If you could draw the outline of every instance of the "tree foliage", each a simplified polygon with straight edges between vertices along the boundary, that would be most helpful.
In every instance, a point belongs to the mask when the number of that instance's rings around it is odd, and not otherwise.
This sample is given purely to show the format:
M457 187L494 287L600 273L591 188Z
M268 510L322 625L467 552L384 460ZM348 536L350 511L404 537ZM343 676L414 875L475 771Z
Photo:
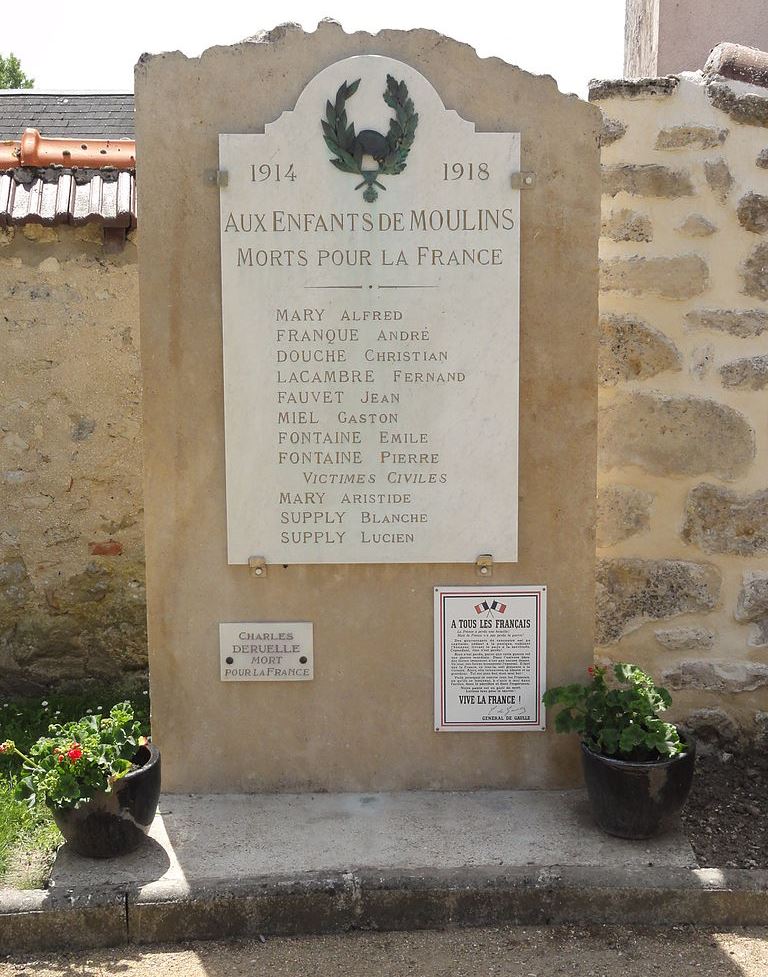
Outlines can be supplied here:
M28 78L22 69L19 59L12 52L7 57L3 57L0 53L0 89L29 89L33 87L34 79Z

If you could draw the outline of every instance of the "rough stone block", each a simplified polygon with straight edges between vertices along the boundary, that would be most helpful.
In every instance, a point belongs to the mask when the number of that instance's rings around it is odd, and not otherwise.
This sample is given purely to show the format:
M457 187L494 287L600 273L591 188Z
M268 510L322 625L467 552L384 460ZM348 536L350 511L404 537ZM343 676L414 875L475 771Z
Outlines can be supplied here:
M15 609L12 630L4 632L0 625L0 660L4 664L0 675L0 693L33 695L57 684L60 688L82 680L83 674L101 684L123 683L146 669L146 610L143 582L143 566L129 563L116 572L94 564L45 592L43 605L39 606L38 596L32 592L22 615Z
M724 159L709 161L705 161L704 168L705 177L708 185L718 200L722 203L726 201L734 183L734 179L726 162Z
M709 753L722 750L727 748L732 750L738 747L742 738L742 731L737 722L721 707L697 709L689 714L680 725L696 739L697 753Z
M712 565L674 560L647 560L624 558L599 561L597 575L597 639L599 644L607 644L615 642L624 635L639 628L646 622L675 616L684 613L711 610L719 599L721 579L719 571Z
M680 125L660 130L657 136L655 147L658 150L695 149L708 149L717 147L724 142L728 134L728 130L710 126L692 125Z
M728 387L757 390L764 389L768 383L768 354L762 354L736 360L723 365L719 371L724 386Z
M3 450L16 454L23 454L27 452L30 446L28 441L27 441L15 432L10 432L2 438L0 445Z
M10 245L14 238L15 234L15 227L0 227L0 247Z
M676 651L698 649L708 649L713 647L715 634L707 628L690 626L692 627L680 627L655 631L655 638L662 646L671 651Z
M71 434L72 440L79 442L87 440L95 431L97 424L96 420L92 418L82 417L74 418Z
M677 232L687 237L696 238L707 237L717 231L717 227L703 215L697 214L691 214L682 222L676 228Z
M753 691L768 685L768 665L756 662L736 662L728 660L703 660L684 661L664 672L661 680L673 690L693 689L725 694Z
M714 355L714 348L712 344L707 344L703 346L694 348L691 353L689 372L692 377L701 380L705 378L709 372Z
M763 749L768 749L768 712L760 710L754 713L754 742L757 747Z
M669 199L693 195L694 189L689 173L685 170L676 170L660 164L617 164L602 166L602 193L615 197L621 191L629 194Z
M629 315L605 314L600 318L600 338L598 352L598 370L599 382L605 386L612 386L623 380L643 379L665 371L681 369L681 355L674 343L660 332L641 320Z
M746 338L757 337L768 330L768 312L759 309L745 310L700 309L692 311L686 314L685 319L686 326L690 328L705 328L725 332L740 338Z
M103 228L99 225L95 223L88 223L75 228L75 235L77 239L85 243L102 245L103 241Z
M742 589L739 594L735 616L737 621L746 622L751 622L768 615L768 571L747 571L742 577Z
M597 519L597 542L599 546L609 546L642 532L648 531L650 524L650 510L655 496L651 494L626 485L609 485L601 488L598 494Z
M735 617L737 621L754 624L756 628L749 640L749 645L753 647L768 647L768 571L748 571L742 577L742 588L738 597Z
M664 97L671 95L675 92L679 84L679 77L671 75L666 77L634 79L602 80L591 80L589 86L589 100L596 101L612 98L626 98L630 99Z
M672 299L689 299L703 292L709 283L709 275L706 263L700 256L691 254L679 256L646 258L641 256L608 259L601 262L600 271L600 288L605 291L622 291L637 295L649 293Z
M743 495L721 486L704 483L692 489L686 501L683 527L681 534L685 542L698 546L706 552L747 556L768 552L768 490L762 490L751 494Z
M768 197L751 191L740 199L737 209L737 216L740 223L746 230L759 234L764 234L768 229Z
M602 220L601 229L601 236L617 241L650 242L653 238L653 231L651 222L646 215L625 208L617 211Z
M756 165L760 168L768 168L768 149L763 149L758 155L756 159Z
M764 127L768 127L768 98L762 95L748 94L739 94L727 84L720 82L709 82L706 87L707 96L715 107L727 113L732 119L743 124Z
M74 613L82 610L85 605L102 602L111 593L112 588L110 571L106 567L93 563L89 563L82 572L72 575L54 589L49 590L47 594L47 603L52 610L64 613Z
M600 145L603 147L610 145L624 136L627 130L627 126L619 120L604 117L603 125L600 136Z
M59 240L59 235L57 227L50 227L38 224L25 224L22 228L22 233L23 237L38 244L45 244L54 243Z
M18 615L27 603L33 591L26 565L19 551L10 550L0 562L0 629L9 628L13 626Z
M745 294L765 300L768 299L768 244L758 244L746 259L742 268L742 276Z
M747 420L733 408L708 399L689 396L676 397L653 392L635 392L618 398L601 411L601 435L600 452L602 467L609 468L636 465L654 474L665 475L693 475L711 472L725 479L735 478L746 469L754 457L754 434Z

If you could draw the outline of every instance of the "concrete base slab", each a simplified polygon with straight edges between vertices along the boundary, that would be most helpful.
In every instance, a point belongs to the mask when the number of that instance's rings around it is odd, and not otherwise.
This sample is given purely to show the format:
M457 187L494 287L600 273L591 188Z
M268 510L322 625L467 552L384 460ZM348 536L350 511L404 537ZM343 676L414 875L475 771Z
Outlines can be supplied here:
M591 818L585 791L544 791L410 792L379 794L348 794L163 796L147 845L132 855L106 862L84 859L62 847L51 875L55 886L81 888L106 883L148 885L156 881L180 883L227 879L233 882L258 877L369 868L385 871L404 869L450 869L471 866L569 865L574 866L644 866L651 862L676 867L696 866L692 850L681 832L636 844L602 834Z
M0 945L9 951L339 931L352 928L407 929L461 925L614 922L663 926L690 923L727 926L768 924L768 871L699 869L682 832L634 843L605 836L593 825L583 791L480 791L456 793L164 796L150 836L139 851L123 858L105 861L82 859L63 847L56 860L49 889L32 892L0 891Z

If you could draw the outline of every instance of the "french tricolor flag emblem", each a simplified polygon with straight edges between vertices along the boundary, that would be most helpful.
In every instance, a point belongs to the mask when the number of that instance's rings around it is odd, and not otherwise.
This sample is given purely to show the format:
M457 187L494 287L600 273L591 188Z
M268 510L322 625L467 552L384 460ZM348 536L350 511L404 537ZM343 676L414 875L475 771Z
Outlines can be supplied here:
M501 614L506 613L507 605L498 601L494 600L490 602L484 601L474 606L476 613L479 614L486 612L494 611Z

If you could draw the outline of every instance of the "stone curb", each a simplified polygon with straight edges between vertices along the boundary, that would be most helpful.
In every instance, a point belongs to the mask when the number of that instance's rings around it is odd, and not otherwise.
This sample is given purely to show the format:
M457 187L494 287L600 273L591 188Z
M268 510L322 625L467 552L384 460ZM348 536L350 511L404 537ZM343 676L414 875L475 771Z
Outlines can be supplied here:
M310 873L289 877L272 876L239 881L106 886L90 891L57 890L0 890L0 945L5 952L89 948L135 944L323 933L353 929L399 930L508 923L529 925L605 923L657 926L693 924L717 927L768 925L768 870L744 870L527 866L506 868L466 867L460 869L380 872L370 869L338 873Z

